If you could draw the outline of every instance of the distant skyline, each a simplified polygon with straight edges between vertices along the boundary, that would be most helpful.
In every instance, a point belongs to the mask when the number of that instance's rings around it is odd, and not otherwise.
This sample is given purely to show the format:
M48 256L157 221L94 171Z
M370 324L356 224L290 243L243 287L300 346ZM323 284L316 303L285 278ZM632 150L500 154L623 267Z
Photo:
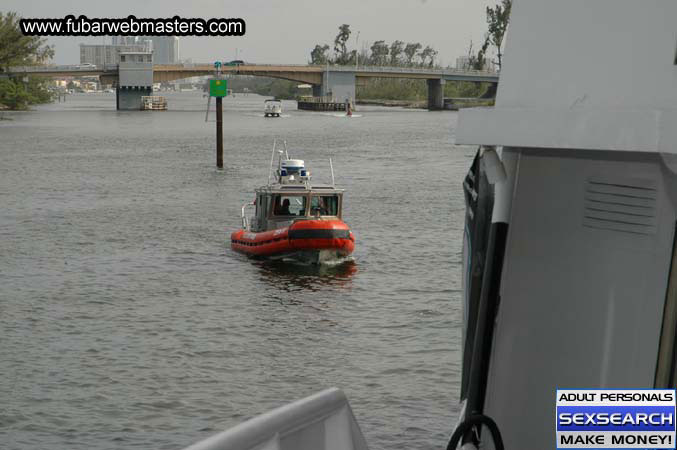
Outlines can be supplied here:
M58 18L71 14L92 17L125 17L130 14L140 17L160 18L173 16L210 18L215 17L240 17L246 22L247 30L244 37L180 37L181 59L191 58L194 62L211 62L215 60L241 59L255 63L280 63L303 64L308 62L311 51L316 44L328 44L331 48L340 24L349 23L353 32L348 44L351 49L355 48L355 39L359 30L358 49L377 40L415 42L432 46L439 52L437 62L443 66L454 65L457 57L466 54L471 39L477 49L482 42L486 31L485 6L496 4L496 0L345 0L340 3L317 0L233 0L226 3L214 0L198 0L194 2L171 0L149 0L142 3L130 0L118 0L114 2L96 2L80 0L4 0L0 9L4 12L14 11L23 17ZM49 37L47 42L55 47L54 64L79 64L79 43L111 43L111 37Z

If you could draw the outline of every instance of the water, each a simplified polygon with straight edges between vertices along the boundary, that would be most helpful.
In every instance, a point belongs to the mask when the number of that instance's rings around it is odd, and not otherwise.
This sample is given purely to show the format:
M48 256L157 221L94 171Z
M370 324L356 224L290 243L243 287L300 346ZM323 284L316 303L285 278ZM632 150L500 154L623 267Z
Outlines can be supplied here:
M443 447L456 421L460 375L461 312L460 275L463 208L461 181L470 164L474 149L450 145L457 114L362 106L356 119L296 110L293 102L284 102L284 118L262 118L263 97L231 97L224 101L225 171L215 171L215 123L204 123L206 100L197 92L167 93L170 112L115 112L113 94L82 94L70 96L67 103L42 106L31 112L4 113L14 120L0 121L0 447L4 449L179 449L267 410L334 385L345 390L371 449L426 449ZM344 218L356 235L355 263L317 269L254 262L229 250L228 235L239 226L240 205L253 199L253 189L266 181L273 137L287 139L292 157L305 159L316 181L329 180L328 158L332 156L338 185L347 189Z

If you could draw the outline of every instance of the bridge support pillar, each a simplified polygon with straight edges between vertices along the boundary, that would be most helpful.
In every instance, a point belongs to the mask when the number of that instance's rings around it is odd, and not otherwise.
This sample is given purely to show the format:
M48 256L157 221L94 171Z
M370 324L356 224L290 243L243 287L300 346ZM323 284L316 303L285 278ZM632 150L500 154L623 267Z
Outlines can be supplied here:
M440 110L444 108L444 89L445 79L427 79L428 95L428 110Z
M120 62L118 66L119 74L119 82L116 91L116 102L118 110L140 110L142 106L141 97L152 95L153 77L152 52L120 52Z
M320 85L312 85L312 93L313 97L321 97L323 94L323 87L320 83Z
M131 87L127 87L123 86L116 89L116 110L135 110L137 111L141 109L141 98L144 96L148 96L152 95L152 87L135 86Z

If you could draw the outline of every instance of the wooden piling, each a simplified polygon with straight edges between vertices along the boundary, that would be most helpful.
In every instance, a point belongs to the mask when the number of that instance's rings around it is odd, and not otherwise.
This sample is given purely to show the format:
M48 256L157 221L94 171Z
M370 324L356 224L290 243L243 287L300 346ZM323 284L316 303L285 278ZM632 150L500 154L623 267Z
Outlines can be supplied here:
M222 97L216 97L216 138L217 142L216 155L217 166L219 169L223 169L223 134L222 111Z

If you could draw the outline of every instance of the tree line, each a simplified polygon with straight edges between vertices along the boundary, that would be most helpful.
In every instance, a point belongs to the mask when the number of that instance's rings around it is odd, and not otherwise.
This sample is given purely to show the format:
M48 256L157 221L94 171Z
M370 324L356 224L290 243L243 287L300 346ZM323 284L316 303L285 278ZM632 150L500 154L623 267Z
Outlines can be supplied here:
M420 43L406 43L400 40L396 40L390 43L383 40L376 41L367 48L349 50L349 40L352 33L349 24L343 24L338 27L339 31L334 40L333 51L329 44L318 44L311 50L309 63L315 65L354 65L359 62L364 65L406 67L440 67L435 63L439 52L429 45L424 46ZM467 68L478 70L486 69L490 60L488 55L491 50L495 51L496 59L491 61L500 70L502 63L503 42L508 27L512 0L500 0L499 4L486 8L486 15L487 29L484 40L479 49L475 51L471 40L468 51Z
M364 48L360 51L356 49L349 50L349 40L352 32L349 24L342 24L334 40L333 52L330 53L331 47L327 44L317 44L310 52L310 64L319 65L329 64L334 65L354 65L358 63L365 65L405 67L435 67L435 63L438 52L432 47L428 45L424 46L420 43L406 43L398 39L388 44L385 40L379 40L372 43L368 48Z

